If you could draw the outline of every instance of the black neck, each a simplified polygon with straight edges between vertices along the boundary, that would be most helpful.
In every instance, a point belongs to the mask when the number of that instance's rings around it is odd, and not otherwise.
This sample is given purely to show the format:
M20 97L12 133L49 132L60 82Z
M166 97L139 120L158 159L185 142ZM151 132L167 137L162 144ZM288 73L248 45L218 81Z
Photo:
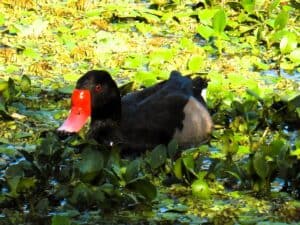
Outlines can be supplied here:
M91 123L94 123L96 121L103 121L107 120L114 121L117 123L120 123L121 117L121 98L120 96L116 96L113 100L111 100L105 104L100 107L95 106L92 110L91 121Z

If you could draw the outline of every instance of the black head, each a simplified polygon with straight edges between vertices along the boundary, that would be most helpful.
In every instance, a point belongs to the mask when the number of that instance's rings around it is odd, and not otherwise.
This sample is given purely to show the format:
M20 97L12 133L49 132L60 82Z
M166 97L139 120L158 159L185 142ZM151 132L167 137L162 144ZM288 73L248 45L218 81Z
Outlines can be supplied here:
M120 93L118 88L115 82L107 71L99 70L93 70L88 72L84 75L77 81L76 88L77 89L89 90L91 95L91 116L92 120L99 120L109 118L116 120L120 120L121 112L121 102Z

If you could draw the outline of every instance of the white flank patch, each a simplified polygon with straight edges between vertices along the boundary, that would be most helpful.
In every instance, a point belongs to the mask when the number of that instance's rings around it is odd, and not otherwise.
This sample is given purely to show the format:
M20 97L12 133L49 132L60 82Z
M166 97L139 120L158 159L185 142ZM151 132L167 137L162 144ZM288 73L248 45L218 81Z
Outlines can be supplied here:
M207 140L213 128L213 123L210 115L206 108L198 101L194 97L190 97L189 101L187 103L184 108L185 116L183 122L183 130L176 128L173 138L176 139L179 145L184 146L196 145Z

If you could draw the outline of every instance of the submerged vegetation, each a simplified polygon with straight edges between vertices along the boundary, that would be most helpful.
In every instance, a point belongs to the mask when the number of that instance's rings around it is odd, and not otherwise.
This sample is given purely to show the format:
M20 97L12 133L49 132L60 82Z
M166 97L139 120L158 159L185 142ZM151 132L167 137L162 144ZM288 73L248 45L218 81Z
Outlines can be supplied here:
M0 123L2 128L0 132L0 224L181 224L298 224L300 220L300 147L299 129L300 125L300 27L299 0L263 1L259 0L223 1L204 0L196 1L163 0L143 1L123 1L117 4L113 1L73 0L60 1L54 0L37 1L33 0L1 0L0 6ZM124 156L119 148L107 149L84 139L85 129L80 133L63 139L57 136L56 129L67 115L70 95L77 79L89 69L105 69L111 72L124 93L152 85L161 80L168 78L170 71L175 69L191 76L200 76L208 80L207 103L216 125L210 143L191 149L181 150L173 140L166 146L161 145L140 155Z

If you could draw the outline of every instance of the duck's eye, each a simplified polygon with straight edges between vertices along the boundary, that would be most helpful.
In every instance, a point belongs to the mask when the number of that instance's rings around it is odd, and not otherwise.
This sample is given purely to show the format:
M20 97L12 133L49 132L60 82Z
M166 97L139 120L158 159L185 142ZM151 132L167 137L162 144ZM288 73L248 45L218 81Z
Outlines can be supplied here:
M97 84L95 87L95 91L98 92L100 92L102 88L100 84Z

